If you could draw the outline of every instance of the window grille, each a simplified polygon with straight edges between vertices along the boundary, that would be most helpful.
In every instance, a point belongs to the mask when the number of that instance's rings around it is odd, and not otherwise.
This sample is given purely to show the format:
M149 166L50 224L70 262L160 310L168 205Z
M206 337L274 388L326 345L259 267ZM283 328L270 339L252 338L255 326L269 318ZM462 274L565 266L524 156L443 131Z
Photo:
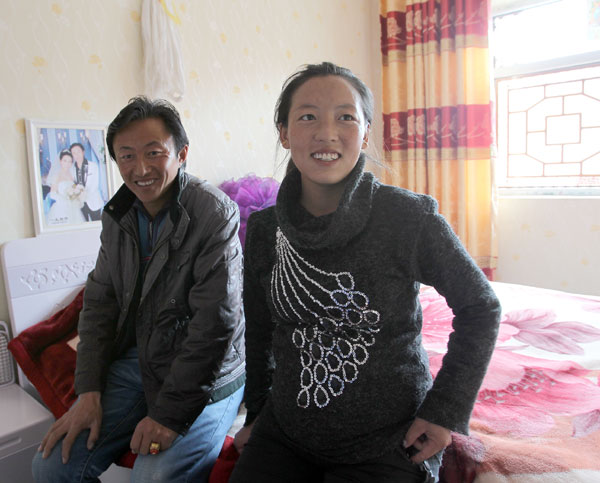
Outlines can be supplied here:
M515 79L506 79L497 81L498 97L497 113L498 117L498 159L497 182L499 187L600 187L600 66L539 75L527 76Z

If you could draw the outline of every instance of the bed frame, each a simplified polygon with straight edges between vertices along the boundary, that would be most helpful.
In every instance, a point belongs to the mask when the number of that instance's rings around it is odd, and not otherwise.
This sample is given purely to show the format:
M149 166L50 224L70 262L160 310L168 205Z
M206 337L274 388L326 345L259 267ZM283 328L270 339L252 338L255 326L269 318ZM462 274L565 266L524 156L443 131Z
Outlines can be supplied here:
M1 255L13 337L36 323L45 319L69 304L84 284L90 271L94 267L100 246L100 228L50 234L29 238L13 240L3 244ZM18 373L19 384L28 392L40 400L36 391L19 368Z

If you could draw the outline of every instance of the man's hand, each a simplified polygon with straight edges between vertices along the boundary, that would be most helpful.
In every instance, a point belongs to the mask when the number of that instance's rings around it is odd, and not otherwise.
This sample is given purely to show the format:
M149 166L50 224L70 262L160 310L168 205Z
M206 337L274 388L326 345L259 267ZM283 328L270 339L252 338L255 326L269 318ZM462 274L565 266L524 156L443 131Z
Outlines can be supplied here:
M451 433L448 429L417 417L406 433L404 444L406 448L413 446L419 451L411 457L411 461L418 464L429 458L443 449L451 443Z
M250 436L253 427L256 420L248 425L241 428L236 434L234 438L234 446L240 455L242 453L243 449L247 442Z
M135 454L147 455L149 452L150 443L155 442L160 444L160 450L163 451L169 448L178 435L178 433L157 422L148 416L145 416L137 425L131 440L130 445L131 451Z
M58 420L53 424L40 445L38 451L43 452L42 458L47 458L58 441L66 434L62 446L62 458L63 464L67 463L70 456L70 451L75 440L81 431L89 428L90 432L87 442L87 449L91 450L98 438L100 430L102 418L101 396L100 392L94 391L81 394L75 404Z

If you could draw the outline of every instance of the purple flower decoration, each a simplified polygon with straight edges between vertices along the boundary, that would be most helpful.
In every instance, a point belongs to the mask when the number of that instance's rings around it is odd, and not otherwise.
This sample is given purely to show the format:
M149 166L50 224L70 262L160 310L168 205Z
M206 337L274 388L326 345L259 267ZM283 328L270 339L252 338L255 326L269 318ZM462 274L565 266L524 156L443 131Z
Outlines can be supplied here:
M275 204L279 186L279 182L275 179L270 177L260 178L254 175L248 175L237 180L231 180L225 181L218 186L223 191L234 201L238 204L240 212L240 222L239 237L243 248L245 243L246 228L247 220L251 213L264 209Z

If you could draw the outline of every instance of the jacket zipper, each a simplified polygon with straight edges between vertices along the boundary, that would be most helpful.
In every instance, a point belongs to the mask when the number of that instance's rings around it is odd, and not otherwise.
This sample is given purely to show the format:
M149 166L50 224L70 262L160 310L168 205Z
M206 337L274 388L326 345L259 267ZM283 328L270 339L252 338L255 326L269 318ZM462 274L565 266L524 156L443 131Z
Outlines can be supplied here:
M140 301L139 305L141 305L143 294L143 288L145 281L145 277L148 271L148 269L152 263L154 259L156 251L169 241L170 237L165 237L158 245L154 246L153 234L152 230L154 221L152 219L148 224L150 233L151 247L151 255L145 267L144 279L144 283L142 284L140 296ZM150 324L148 329L147 340L149 341L154 329L154 323ZM148 362L148 355L149 345L150 344L146 343L144 349L144 359ZM153 307L152 313L157 312ZM151 301L151 303L155 304L155 301ZM174 225L171 231L176 227Z
M127 310L118 330L115 339L116 342L118 342L123 333L123 329L128 316L131 309L131 304L133 296L135 291L135 287L134 287L127 303ZM136 252L139 254L139 248L136 239L128 230L123 227L123 231L129 235L133 241L133 244ZM136 267L134 280L138 280L140 266L139 263L139 255L137 260L135 262L135 267Z

